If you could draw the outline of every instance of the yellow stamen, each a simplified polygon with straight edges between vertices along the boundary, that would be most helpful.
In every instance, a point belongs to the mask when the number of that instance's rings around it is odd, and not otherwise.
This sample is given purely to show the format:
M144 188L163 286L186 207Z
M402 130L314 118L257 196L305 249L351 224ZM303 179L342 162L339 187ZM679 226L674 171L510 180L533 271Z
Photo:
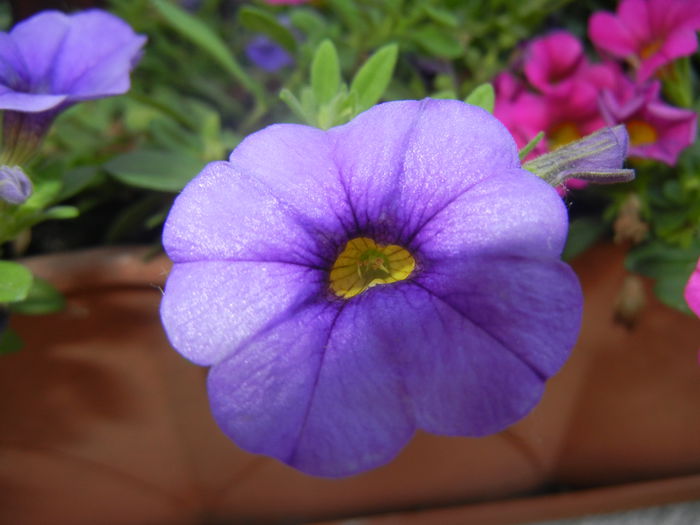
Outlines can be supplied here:
M334 263L330 273L330 287L334 294L347 299L359 294L369 288L379 284L388 284L403 280L409 277L415 268L415 260L409 252L400 246L396 245L381 246L369 238L359 237L349 241Z
M651 144L657 141L658 137L658 134L655 128L647 122L642 120L632 120L626 123L626 128L629 135L631 145L636 146Z
M555 149L559 147L574 141L580 139L582 136L575 124L570 122L565 122L554 127L548 134L549 143L551 149Z
M645 60L656 53L661 47L664 41L656 39L647 44L641 49L640 53L640 57Z

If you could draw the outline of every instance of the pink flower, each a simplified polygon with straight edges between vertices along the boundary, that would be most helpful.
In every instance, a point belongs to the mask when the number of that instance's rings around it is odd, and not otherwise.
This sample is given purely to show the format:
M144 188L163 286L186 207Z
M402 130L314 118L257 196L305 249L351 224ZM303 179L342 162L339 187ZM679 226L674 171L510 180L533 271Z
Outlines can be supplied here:
M700 316L700 260L698 260L697 266L686 285L684 294L687 304L696 315Z
M614 73L608 65L590 64L584 55L582 43L572 34L566 31L555 31L543 37L535 39L530 43L525 54L524 72L528 81L545 96L539 100L539 106L529 112L540 111L544 112L539 116L538 126L545 131L551 147L557 147L577 139L598 129L605 125L599 110L597 99L599 91L603 88L612 87L615 80ZM516 114L521 117L528 117L525 111Z
M692 311L698 316L700 316L700 260L698 260L697 267L691 275L686 285L684 293L685 300ZM700 351L697 358L700 363Z
M527 91L523 83L511 74L505 72L498 75L494 81L496 96L494 111L494 116L500 120L508 129L515 139L518 147L522 148L526 145L541 131L545 130L547 123L546 107L543 97ZM530 155L535 156L546 152L546 143L542 140Z
M627 59L637 70L638 81L646 81L661 67L680 57L691 55L697 48L696 30L700 28L700 3L696 0L623 0L618 6L617 15L607 12L597 12L589 20L589 37L598 48L616 57Z
M566 31L556 31L545 36L532 40L526 52L524 72L529 82L543 93L558 96L566 96L574 86L575 80L586 66L587 62L583 53L583 47L580 41L573 35Z
M642 84L634 83L619 70L614 89L605 89L601 94L601 111L608 125L624 123L630 136L629 156L659 160L669 165L675 165L679 154L695 140L697 125L697 116L695 112L668 105L660 100L660 81L652 81Z

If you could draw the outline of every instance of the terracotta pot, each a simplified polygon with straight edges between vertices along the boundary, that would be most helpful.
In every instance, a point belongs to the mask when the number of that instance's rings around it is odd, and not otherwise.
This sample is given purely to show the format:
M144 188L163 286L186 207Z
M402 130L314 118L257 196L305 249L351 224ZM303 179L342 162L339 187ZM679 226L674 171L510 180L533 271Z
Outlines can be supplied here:
M628 332L612 324L611 298L622 275L620 253L609 247L590 253L578 263L587 301L581 341L567 366L550 383L541 404L525 419L499 435L478 439L418 435L393 463L371 472L339 481L305 476L275 461L241 451L222 435L210 416L204 385L206 371L185 361L169 348L158 321L159 292L170 265L163 256L144 263L144 250L111 249L39 258L28 262L36 273L52 281L67 294L68 308L58 316L14 317L11 324L27 342L22 352L4 357L0 372L0 410L4 416L0 441L0 522L24 524L63 523L163 524L324 519L487 501L528 494L560 482L583 486L700 472L700 420L700 374L695 364L695 347L700 345L700 322L652 303L636 331ZM614 418L603 431L593 428L607 412ZM624 348L627 343L654 342L654 349ZM631 435L644 445L636 449L622 442ZM648 432L648 444L635 432ZM657 460L649 452L661 452Z

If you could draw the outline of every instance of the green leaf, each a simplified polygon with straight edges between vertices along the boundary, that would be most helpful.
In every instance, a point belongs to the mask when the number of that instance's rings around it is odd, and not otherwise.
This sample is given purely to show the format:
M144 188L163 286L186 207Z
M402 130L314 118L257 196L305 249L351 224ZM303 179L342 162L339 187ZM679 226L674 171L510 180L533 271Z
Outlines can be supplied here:
M62 310L65 306L65 298L57 289L46 280L39 278L35 278L27 296L24 300L11 304L10 307L11 312L26 315L43 315L53 313Z
M260 99L264 98L261 87L249 77L238 63L226 45L219 36L210 29L208 25L175 5L165 0L150 0L169 25L182 36L189 40L211 56L215 60L230 74Z
M79 209L73 206L66 206L58 206L52 207L44 211L40 214L41 220L62 220L75 218L79 216Z
M411 34L413 41L422 48L429 54L442 58L451 59L459 58L463 54L464 50L462 46L455 36L441 28L431 25L414 30Z
M308 37L310 41L316 41L315 36L324 34L327 26L325 20L314 11L301 8L297 8L292 11L290 15L290 19L291 23L294 27L300 29Z
M700 240L696 240L692 245L686 248L670 245L661 241L653 241L631 251L625 259L625 265L627 269L655 279L654 292L661 301L672 307L688 313L689 309L683 296L684 288L700 257Z
M480 107L491 113L493 113L495 102L495 94L493 86L489 83L485 83L478 86L469 94L465 100L466 103Z
M433 21L451 28L455 28L459 27L459 19L452 13L448 10L426 4L422 6L426 13Z
M18 263L10 261L0 261L0 303L10 303L20 301L26 298L32 285L33 277L30 271L24 266Z
M565 247L561 258L565 260L570 260L582 253L596 242L603 234L607 227L604 221L597 217L583 217L572 220L570 223L568 235Z
M519 152L519 158L522 162L529 154L539 143L543 139L545 135L544 131L540 131L537 135L524 146Z
M305 111L301 103L293 93L287 88L283 88L280 92L279 96L281 100L285 102L287 105L298 118L303 121L310 125L314 125L313 119L309 117Z
M60 193L56 199L58 201L62 201L75 195L91 184L97 177L99 173L97 166L82 166L65 171L63 175L63 184Z
M263 33L270 37L291 53L295 52L297 46L295 38L291 31L278 22L278 20L271 13L255 7L249 6L242 6L238 13L238 19L243 26L252 31Z
M398 55L398 44L387 44L379 49L369 58L365 62L356 73L351 83L350 92L356 94L358 101L356 111L358 113L370 108L378 102L391 81L395 67Z
M328 103L334 98L338 91L342 80L340 70L336 48L332 42L326 39L317 47L311 66L311 86L318 106Z
M11 329L7 329L0 333L0 355L10 354L18 351L23 347L23 343L19 336Z
M330 5L337 15L337 18L341 19L351 30L354 33L361 33L365 29L365 25L360 14L356 0L330 0Z
M143 149L124 154L116 157L109 161L104 167L110 174L123 183L137 187L168 192L178 192L203 168L204 162L187 155L171 151L149 150Z

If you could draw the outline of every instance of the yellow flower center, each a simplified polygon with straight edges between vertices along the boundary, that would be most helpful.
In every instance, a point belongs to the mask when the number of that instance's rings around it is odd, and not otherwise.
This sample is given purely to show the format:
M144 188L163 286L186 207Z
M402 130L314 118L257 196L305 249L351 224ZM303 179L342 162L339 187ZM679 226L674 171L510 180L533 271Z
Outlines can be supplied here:
M582 137L575 124L570 122L565 122L554 127L548 134L549 141L551 149L555 149L559 147L579 139Z
M379 284L388 284L403 280L409 277L415 268L415 260L409 252L400 246L396 245L381 246L369 238L359 237L349 241L334 263L330 273L330 287L334 294L347 299L359 294L369 288Z
M656 39L646 44L640 51L640 56L642 59L646 59L655 54L662 47L663 41L659 39Z
M631 145L636 146L650 144L656 142L658 138L658 134L654 127L647 122L640 120L632 120L626 123L626 127L628 132Z

